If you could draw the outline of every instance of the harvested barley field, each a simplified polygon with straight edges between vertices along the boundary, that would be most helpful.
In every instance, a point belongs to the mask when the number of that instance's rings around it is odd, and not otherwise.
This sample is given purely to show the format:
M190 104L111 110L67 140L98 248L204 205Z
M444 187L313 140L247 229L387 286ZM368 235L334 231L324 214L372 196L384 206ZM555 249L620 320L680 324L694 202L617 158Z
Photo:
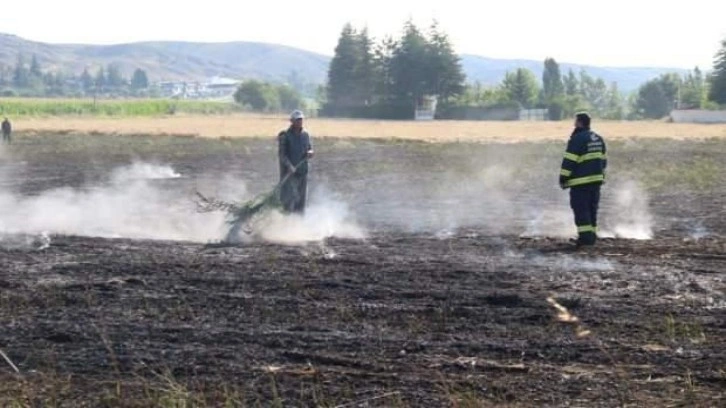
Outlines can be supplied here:
M424 140L431 142L476 142L487 141L510 142L523 142L549 140L561 140L569 134L572 125L569 121L557 122L489 122L439 121L429 122L334 119L322 119L310 118L307 125L315 137ZM18 118L17 129L27 132L68 132L94 134L132 134L191 135L216 138L221 137L268 137L287 125L286 118L280 116L228 115L213 116L177 116L122 118L76 117ZM666 138L683 139L726 138L726 125L675 124L662 121L641 122L595 122L595 128L610 140L635 138Z

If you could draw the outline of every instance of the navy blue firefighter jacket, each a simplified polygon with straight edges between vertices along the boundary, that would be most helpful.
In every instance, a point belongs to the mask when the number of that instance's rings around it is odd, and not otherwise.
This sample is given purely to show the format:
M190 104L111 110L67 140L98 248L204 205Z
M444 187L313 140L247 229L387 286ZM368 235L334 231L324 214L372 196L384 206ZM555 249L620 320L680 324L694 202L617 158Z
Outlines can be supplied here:
M571 136L569 140L562 164L560 174L560 185L564 188L576 187L588 185L600 185L604 183L605 177L605 170L607 166L606 145L602 137L589 129L576 129Z

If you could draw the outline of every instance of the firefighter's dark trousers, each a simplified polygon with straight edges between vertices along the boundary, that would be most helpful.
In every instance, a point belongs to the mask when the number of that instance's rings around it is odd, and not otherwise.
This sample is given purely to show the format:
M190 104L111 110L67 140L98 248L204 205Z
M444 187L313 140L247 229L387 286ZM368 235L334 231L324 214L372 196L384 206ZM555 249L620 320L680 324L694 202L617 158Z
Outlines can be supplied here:
M600 191L601 185L592 185L580 186L571 188L570 195L570 201L571 207L574 213L575 222L578 232L578 245L594 245L597 239L597 235L598 227L597 218L600 196Z

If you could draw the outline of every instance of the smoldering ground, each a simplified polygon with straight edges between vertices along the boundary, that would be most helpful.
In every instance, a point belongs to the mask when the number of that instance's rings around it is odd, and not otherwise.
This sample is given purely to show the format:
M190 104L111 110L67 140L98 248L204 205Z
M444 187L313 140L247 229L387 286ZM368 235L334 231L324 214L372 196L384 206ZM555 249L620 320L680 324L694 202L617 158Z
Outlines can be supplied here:
M548 404L559 406L578 399L613 406L714 406L722 399L725 331L719 314L725 309L723 279L726 181L698 191L691 184L705 175L682 164L710 160L722 171L726 142L672 143L670 150L642 143L611 145L611 166L603 193L603 229L643 221L636 214L651 214L652 241L606 240L585 253L563 253L563 241L553 235L575 235L566 193L556 186L563 143L525 143L517 145L436 144L334 140L318 140L311 176L308 216L292 220L278 216L270 222L285 239L301 233L319 241L321 237L365 233L366 239L332 239L295 246L256 242L229 247L199 245L223 227L223 214L195 214L193 190L227 199L241 200L270 190L278 178L274 139L235 140L159 137L21 136L1 165L0 188L5 199L0 220L16 232L48 230L52 245L41 251L0 248L0 346L21 372L0 369L0 406L62 400L71 405L162 405L171 400L220 406L233 400L252 407L282 401L303 406L349 406L372 396L396 394L398 401L380 401L382 406L439 406L470 402L471 406ZM547 299L551 297L572 313L586 327L586 337L559 321ZM55 236L56 232L196 239L192 242ZM13 235L20 244L40 249L42 234Z
M562 237L573 236L574 230L566 192L559 190L556 181L561 153L558 144L516 145L442 145L418 143L396 143L348 142L329 140L318 144L319 154L312 166L308 211L304 217L271 214L256 235L265 240L290 243L324 239L329 237L362 238L372 231L426 232L444 234L470 229L489 234ZM6 233L42 233L209 242L222 239L228 226L222 213L197 213L193 201L193 189L231 201L241 202L271 190L277 180L274 146L268 141L251 140L238 147L245 157L238 162L210 154L207 159L218 161L214 169L176 157L143 157L103 165L103 152L92 156L97 175L73 186L51 185L30 194L20 194L7 188L0 190L0 229ZM654 221L646 191L635 178L615 168L611 180L603 189L602 228L606 236L643 239L652 237ZM22 160L27 169L19 166L16 152L4 151L4 177L19 183L44 164ZM221 141L205 141L210 145Z

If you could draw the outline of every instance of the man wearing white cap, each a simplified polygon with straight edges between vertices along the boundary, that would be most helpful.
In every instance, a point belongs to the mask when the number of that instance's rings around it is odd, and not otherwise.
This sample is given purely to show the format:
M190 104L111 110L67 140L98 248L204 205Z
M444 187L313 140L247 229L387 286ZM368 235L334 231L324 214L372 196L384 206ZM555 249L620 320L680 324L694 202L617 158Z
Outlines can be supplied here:
M308 160L312 158L314 154L310 136L303 128L304 113L295 109L290 116L291 125L288 129L279 133L278 138L278 147L280 170L280 176L282 184L280 191L280 198L285 212L303 213L305 209L307 193Z

